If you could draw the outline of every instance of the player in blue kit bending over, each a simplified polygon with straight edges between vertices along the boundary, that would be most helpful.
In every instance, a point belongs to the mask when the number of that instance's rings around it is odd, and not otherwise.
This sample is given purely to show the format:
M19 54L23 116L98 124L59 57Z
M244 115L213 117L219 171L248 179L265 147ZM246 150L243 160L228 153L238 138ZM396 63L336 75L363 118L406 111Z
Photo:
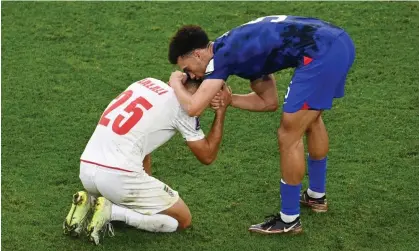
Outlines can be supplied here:
M312 18L280 15L261 17L231 30L212 42L203 29L198 26L190 25L180 28L171 40L169 48L169 62L176 64L193 78L205 79L195 94L190 94L182 84L182 72L178 71L172 73L170 82L180 102L190 116L198 116L210 104L220 104L216 95L230 75L235 75L250 81L252 92L246 95L232 94L232 106L251 111L275 111L278 107L278 100L276 84L273 73L289 68L296 68L285 96L278 134L280 157L281 180L280 185L281 209L279 214L268 218L262 223L250 226L249 231L269 234L280 233L298 233L302 231L302 225L300 219L300 203L309 206L316 212L326 212L328 208L325 193L325 188L328 144L328 135L321 115L323 110L331 109L333 100L343 97L346 78L355 58L354 44L348 34L342 29L327 22ZM303 135L307 136L309 187L300 194L305 170L305 160Z

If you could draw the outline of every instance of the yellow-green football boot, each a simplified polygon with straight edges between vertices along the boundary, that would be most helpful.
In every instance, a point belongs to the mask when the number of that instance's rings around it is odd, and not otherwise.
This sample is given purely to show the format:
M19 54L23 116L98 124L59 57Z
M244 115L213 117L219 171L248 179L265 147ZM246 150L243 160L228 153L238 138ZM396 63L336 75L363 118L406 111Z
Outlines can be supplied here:
M104 236L107 230L110 237L114 236L113 228L110 222L111 221L112 203L103 197L98 197L94 209L94 213L91 221L87 228L87 233L90 241L97 245L101 242L101 237L105 237Z
M92 205L90 197L87 192L83 191L79 191L73 195L73 200L70 211L65 219L63 226L64 233L71 236L78 237L85 228L87 224L88 215Z

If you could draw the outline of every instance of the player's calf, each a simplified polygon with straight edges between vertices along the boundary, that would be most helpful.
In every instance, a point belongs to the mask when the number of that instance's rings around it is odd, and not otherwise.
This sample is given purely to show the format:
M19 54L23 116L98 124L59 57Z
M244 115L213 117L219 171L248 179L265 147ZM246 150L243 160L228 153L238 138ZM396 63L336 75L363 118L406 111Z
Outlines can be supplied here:
M113 228L111 224L112 221L122 221L129 225L139 229L151 232L174 232L179 229L183 229L189 227L191 218L189 217L180 217L179 221L171 216L163 214L145 215L138 212L132 209L111 203L110 201L103 197L99 197L95 206L92 220L88 226L87 229L89 240L93 243L97 245L103 242L103 240L107 231L111 237L114 235ZM172 212L173 215L182 216L182 212Z
M325 198L327 163L327 156L329 144L328 141L329 141L326 128L320 115L310 126L306 132L309 155L308 154L307 158L309 181L309 187L306 192L302 195L302 204L304 204L312 207L313 211L322 212L327 211L327 204ZM303 195L308 195L304 198Z
M174 232L178 229L178 225L181 229L181 227L178 221L172 217L167 215L161 214L145 215L138 212L133 209L128 208L113 204L112 207L111 217L111 221L121 221L126 223L126 224L139 229L151 232Z
M329 139L327 131L321 115L316 119L316 120L312 122L306 131L307 146L311 159L315 160L319 160L323 159L327 156L329 149Z
M132 207L132 209L113 204L112 207L112 213L111 220L122 221L129 225L139 229L151 232L173 232L177 230L182 230L190 227L191 223L191 215L189 209L186 205L180 197L175 204L168 209L155 214L147 215L140 213Z

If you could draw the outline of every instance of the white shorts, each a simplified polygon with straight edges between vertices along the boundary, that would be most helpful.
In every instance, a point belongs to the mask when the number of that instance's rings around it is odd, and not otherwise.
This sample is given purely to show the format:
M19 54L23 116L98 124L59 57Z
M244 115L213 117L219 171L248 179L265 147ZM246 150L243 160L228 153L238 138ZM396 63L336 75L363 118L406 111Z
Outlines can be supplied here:
M91 196L102 196L109 200L113 203L136 211L142 214L149 215L156 214L169 208L175 204L179 198L178 192L174 190L159 180L145 173L129 172L111 169L92 164L80 162L80 174L79 176L84 187Z

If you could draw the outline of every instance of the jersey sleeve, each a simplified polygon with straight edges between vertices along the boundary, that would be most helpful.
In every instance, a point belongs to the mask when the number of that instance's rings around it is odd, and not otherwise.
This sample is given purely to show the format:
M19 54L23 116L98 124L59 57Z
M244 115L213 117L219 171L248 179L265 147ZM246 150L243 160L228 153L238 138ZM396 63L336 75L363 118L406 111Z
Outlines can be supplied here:
M200 127L200 122L199 117L192 117L187 114L181 107L180 110L176 119L175 124L176 127L178 131L182 134L183 138L187 141L197 141L202 139L206 137L204 133Z
M227 63L227 59L225 56L221 56L225 53L219 52L221 53L216 53L212 59L210 61L207 66L204 79L221 79L225 81L226 81L231 74Z

